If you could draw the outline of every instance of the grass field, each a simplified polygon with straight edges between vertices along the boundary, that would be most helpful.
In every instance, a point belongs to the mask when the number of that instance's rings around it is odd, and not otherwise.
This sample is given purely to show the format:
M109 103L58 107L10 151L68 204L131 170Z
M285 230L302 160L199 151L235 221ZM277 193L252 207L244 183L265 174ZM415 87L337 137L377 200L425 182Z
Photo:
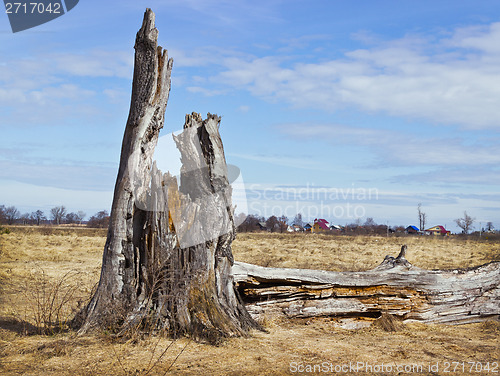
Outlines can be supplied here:
M499 372L500 336L500 323L496 321L458 326L412 324L403 325L395 332L389 332L376 322L372 326L355 330L342 329L335 318L286 321L271 317L261 318L268 333L254 332L250 338L232 338L217 347L181 339L174 342L165 338L148 338L122 343L105 334L79 337L70 331L50 335L53 326L44 328L49 334L39 335L49 302L53 301L53 319L62 323L84 304L99 276L105 231L82 228L12 228L10 233L0 235L0 375L156 375L171 374L194 375L270 375L307 374L298 371L311 367L309 374L338 374L350 364L359 366L357 374L373 374L377 369L379 374L433 374L491 374ZM396 255L402 243L408 245L407 259L417 266L430 269L445 269L475 266L491 261L500 261L500 240L484 237L480 239L417 237L359 237L296 234L240 233L233 245L234 259L266 266L310 268L341 271L371 269L380 263L386 254ZM380 368L366 371L366 365Z

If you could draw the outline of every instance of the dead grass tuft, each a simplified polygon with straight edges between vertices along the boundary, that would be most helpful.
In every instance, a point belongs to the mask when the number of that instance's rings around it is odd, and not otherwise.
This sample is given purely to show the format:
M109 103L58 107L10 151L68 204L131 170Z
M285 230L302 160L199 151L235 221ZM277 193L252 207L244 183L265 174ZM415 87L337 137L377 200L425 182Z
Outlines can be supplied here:
M380 317L375 320L372 325L375 327L387 332L395 332L403 330L404 326L404 324L398 318L393 315L383 312Z
M28 303L26 306L26 321L36 328L37 334L48 335L52 335L69 329L69 323L77 311L81 309L85 301L75 299L79 287L75 282L77 273L73 272L68 272L54 280L48 277L43 269L38 268L30 272L24 286L22 293Z

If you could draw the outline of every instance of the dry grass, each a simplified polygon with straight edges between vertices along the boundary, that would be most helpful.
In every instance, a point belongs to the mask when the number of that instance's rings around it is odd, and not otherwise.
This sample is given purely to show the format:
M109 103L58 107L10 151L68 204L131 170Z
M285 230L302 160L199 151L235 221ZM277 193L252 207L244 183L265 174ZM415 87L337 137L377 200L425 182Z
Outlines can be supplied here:
M372 365L389 364L421 364L424 368L422 374L429 374L428 366L440 361L438 374L445 375L444 362L498 362L500 323L496 321L458 326L411 324L394 325L395 331L387 331L393 326L383 322L364 329L350 330L339 328L338 320L328 318L312 320L280 321L272 317L263 317L262 321L269 333L254 332L250 338L232 338L218 347L195 343L184 339L173 342L164 338L151 338L132 343L119 343L108 335L80 337L69 331L50 336L29 333L36 332L36 323L29 313L33 303L23 291L30 291L30 278L42 269L53 284L68 272L74 273L73 279L78 288L74 292L73 303L88 296L99 275L105 232L82 229L33 229L13 228L11 234L0 234L0 375L163 375L174 362L168 374L197 375L292 375L293 365L339 365L351 362L367 362ZM240 234L234 244L235 259L267 266L311 268L335 270L360 270L372 268L381 262L386 254L396 255L402 243L408 244L407 258L415 265L427 268L468 267L499 259L500 242L491 239L478 241L452 238L447 239L423 237L337 237L296 234Z
M415 266L428 269L440 269L463 268L481 265L490 261L500 261L500 240L484 238L476 240L452 237L416 236L397 237L371 236L338 236L304 233L286 234L259 232L261 233L240 233L233 244L233 254L237 260L265 266L296 268L305 268L338 271L356 271L372 269L380 263L387 254L397 255L402 244L408 244L407 259Z

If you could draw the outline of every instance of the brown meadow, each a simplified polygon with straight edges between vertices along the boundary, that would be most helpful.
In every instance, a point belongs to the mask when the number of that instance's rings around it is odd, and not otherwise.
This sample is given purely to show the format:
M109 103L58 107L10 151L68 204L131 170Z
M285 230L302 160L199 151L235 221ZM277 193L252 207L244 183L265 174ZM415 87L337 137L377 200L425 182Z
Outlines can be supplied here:
M186 338L173 341L167 338L138 338L126 342L115 339L107 333L91 336L78 336L64 324L86 302L99 276L106 231L83 228L19 228L0 236L0 375L162 375L166 374L193 375L267 375L306 374L298 370L334 374L336 367L348 364L373 365L413 366L414 373L446 374L446 361L455 374L468 374L472 365L474 374L490 374L484 368L488 363L490 370L498 363L500 323L496 321L457 326L413 324L401 325L396 332L387 331L377 322L369 327L355 330L344 329L337 318L285 321L270 317L259 318L268 332L255 332L248 338L231 338L218 347L193 342ZM265 266L321 269L338 271L371 269L380 263L387 254L396 255L402 243L408 245L407 259L416 266L429 269L445 269L476 266L491 261L500 261L500 241L491 237L478 239L454 237L443 238L423 237L338 236L305 234L240 233L233 244L234 259ZM44 325L40 311L52 301L54 307L61 306L54 324ZM363 367L356 374L372 374ZM389 371L387 367L382 373L397 374L396 369Z

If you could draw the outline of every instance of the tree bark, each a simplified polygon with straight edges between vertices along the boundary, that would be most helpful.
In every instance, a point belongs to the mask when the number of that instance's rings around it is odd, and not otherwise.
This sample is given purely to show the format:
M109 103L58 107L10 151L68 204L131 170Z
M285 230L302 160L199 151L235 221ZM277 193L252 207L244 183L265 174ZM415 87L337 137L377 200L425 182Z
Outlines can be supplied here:
M181 153L182 164L179 188L177 178L159 171L152 159L159 132L163 126L164 116L170 89L170 78L173 61L167 57L167 52L157 45L158 32L154 25L154 13L148 8L135 42L135 62L131 104L122 146L120 165L115 188L107 239L104 249L100 281L92 300L75 321L80 324L80 334L96 329L110 329L122 334L136 330L152 332L163 330L174 336L185 334L215 342L225 336L244 335L251 329L260 327L249 315L236 293L231 272L233 261L231 246L235 233L231 195L222 143L218 130L220 117L209 114L205 121L196 113L186 116L183 133L174 138Z
M440 270L427 270L414 267L405 259L406 247L404 245L398 257L387 256L379 266L366 272L331 272L327 271L275 268L268 268L244 263L236 262L233 268L234 277L241 295L246 304L248 310L255 318L264 313L281 315L290 318L301 317L333 316L358 318L377 317L384 313L398 316L405 322L417 321L421 322L458 324L475 322L498 317L500 313L500 262L492 262L472 269Z

